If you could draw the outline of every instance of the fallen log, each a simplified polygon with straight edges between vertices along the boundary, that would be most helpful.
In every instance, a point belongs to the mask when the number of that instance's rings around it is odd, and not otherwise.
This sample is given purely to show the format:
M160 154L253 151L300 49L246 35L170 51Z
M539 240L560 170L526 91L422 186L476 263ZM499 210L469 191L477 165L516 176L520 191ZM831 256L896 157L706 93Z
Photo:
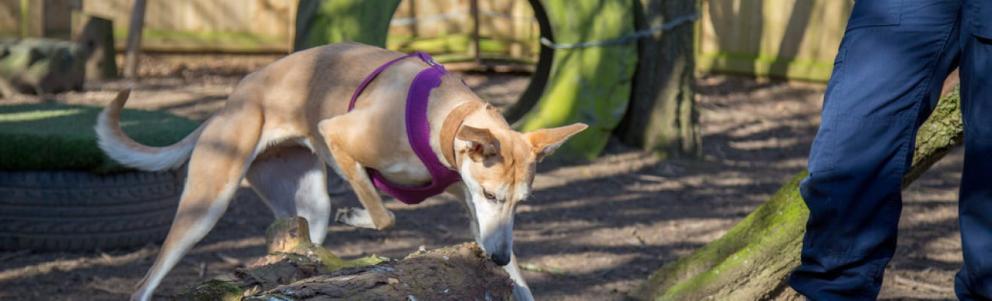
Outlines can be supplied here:
M757 208L720 238L704 246L687 256L665 265L651 275L649 279L630 295L636 300L801 300L800 296L785 284L785 278L799 263L802 239L809 212L799 193L799 183L806 175L805 171L797 174L765 203ZM912 166L903 179L904 189L940 159L963 141L963 126L960 110L960 96L955 90L942 97L929 119L919 129Z
M510 300L512 295L512 283L503 269L486 259L481 249L472 242L433 250L416 252L401 260L394 260L373 256L352 260L343 260L321 246L310 243L307 224L303 218L278 219L271 225L266 236L269 254L232 273L198 284L176 298L182 300Z

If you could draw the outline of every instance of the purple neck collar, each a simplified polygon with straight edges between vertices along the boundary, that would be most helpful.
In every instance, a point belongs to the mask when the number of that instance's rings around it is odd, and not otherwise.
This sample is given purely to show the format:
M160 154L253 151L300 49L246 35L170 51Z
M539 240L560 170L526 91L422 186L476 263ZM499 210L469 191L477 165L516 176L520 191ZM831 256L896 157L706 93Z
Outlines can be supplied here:
M378 67L362 81L352 95L348 107L348 111L352 110L358 97L377 76L392 65L406 58L416 57L427 63L430 67L419 72L414 78L409 89L406 101L405 118L405 125L409 143L415 153L427 169L432 178L429 184L422 186L405 186L390 182L374 169L366 168L373 182L378 189L406 204L418 204L427 198L444 192L448 186L462 180L459 173L444 166L438 159L430 144L430 125L428 119L428 106L430 92L441 84L442 76L447 73L443 66L435 62L428 54L421 52L415 52L392 60Z

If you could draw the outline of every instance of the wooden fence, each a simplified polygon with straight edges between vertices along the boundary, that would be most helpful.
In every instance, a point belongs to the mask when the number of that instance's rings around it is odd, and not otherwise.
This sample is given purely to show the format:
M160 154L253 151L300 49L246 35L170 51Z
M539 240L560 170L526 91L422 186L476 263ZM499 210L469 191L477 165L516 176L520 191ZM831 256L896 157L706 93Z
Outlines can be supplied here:
M163 1L150 0L147 7L142 45L144 49L163 51L223 51L246 52L288 52L292 42L297 0L173 0ZM82 2L82 13L113 19L117 44L123 45L133 0L96 0Z
M70 38L71 12L77 8L78 1L60 0L0 0L0 37L21 36L41 36L65 39Z
M298 0L150 0L147 6L142 46L146 50L172 52L290 52L292 45ZM102 17L113 21L117 47L123 47L133 0L0 0L0 36L41 36L67 39L74 28L79 29L83 14ZM470 9L471 0L403 0L396 12L390 27L389 48L404 50L421 50L466 56L471 49L473 16ZM479 33L482 53L486 55L533 61L537 54L539 32L532 10L526 0L479 0Z
M726 72L750 75L782 77L801 80L826 81L829 77L853 2L848 0L703 0L701 6L701 19L697 26L697 69L704 72Z
M816 81L828 79L849 12L854 3L849 0L700 0L700 20L697 24L697 69L703 72L725 72ZM147 12L143 44L144 49L162 51L290 52L297 6L297 0L150 0ZM473 53L471 0L402 0L391 22L388 48L407 51L420 50L465 57ZM78 28L79 15L86 14L108 18L114 21L116 42L123 46L132 0L0 0L0 36L44 36L67 38L71 28ZM539 34L533 12L527 0L479 0L479 50L482 56L509 58L531 63L536 56Z
M472 13L471 0L404 0L400 4L391 21L387 48L405 51L420 50L444 55L438 59L449 61L472 59L476 53L478 58L517 61L532 63L536 61L539 47L540 34L538 24L530 4L525 0L478 0L478 15ZM478 17L478 52L474 47L474 18Z

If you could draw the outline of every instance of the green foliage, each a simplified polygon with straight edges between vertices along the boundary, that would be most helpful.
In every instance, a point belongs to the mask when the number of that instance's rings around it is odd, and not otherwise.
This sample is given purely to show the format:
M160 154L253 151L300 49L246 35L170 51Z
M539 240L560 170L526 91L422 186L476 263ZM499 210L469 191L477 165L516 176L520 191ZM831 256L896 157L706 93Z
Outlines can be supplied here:
M302 29L299 25L297 29L303 35L297 37L296 50L308 48L332 43L350 41L379 46L385 46L390 20L400 0L370 0L366 1L358 0L324 0L317 3L315 11L302 11L307 5L301 1L301 10L297 18L309 20L308 24L304 24Z
M555 50L554 63L544 93L534 108L516 123L523 130L528 131L542 128L560 126L576 122L588 123L591 127L573 138L555 153L567 158L595 158L605 146L613 129L624 116L631 93L631 82L637 62L637 49L635 43L621 45ZM559 43L571 43L615 39L634 32L634 3L630 1L590 1L542 0L552 27L555 41Z
M0 105L0 170L45 170L66 169L105 172L125 169L105 156L96 144L95 125L101 107L55 104ZM140 143L155 146L169 145L180 140L197 127L195 122L163 112L132 110L123 110L121 120L121 126L127 134Z

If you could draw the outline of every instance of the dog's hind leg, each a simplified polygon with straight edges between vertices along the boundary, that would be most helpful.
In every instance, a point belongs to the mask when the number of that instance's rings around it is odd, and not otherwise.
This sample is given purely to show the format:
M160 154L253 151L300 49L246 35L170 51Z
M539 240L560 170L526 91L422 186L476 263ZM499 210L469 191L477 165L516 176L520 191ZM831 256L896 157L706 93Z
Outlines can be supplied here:
M330 201L327 191L327 179L325 166L321 160L306 147L299 145L282 145L269 149L254 160L246 176L252 187L269 206L277 218L293 216L299 216L305 218L308 222L311 241L317 244L321 244L326 236L331 207Z
M219 114L211 119L201 135L189 161L188 173L177 212L166 239L153 265L140 283L136 292L131 296L131 300L149 300L156 288L164 277L194 245L206 235L224 213L254 155L259 140L262 122L261 113L256 107L244 106Z

